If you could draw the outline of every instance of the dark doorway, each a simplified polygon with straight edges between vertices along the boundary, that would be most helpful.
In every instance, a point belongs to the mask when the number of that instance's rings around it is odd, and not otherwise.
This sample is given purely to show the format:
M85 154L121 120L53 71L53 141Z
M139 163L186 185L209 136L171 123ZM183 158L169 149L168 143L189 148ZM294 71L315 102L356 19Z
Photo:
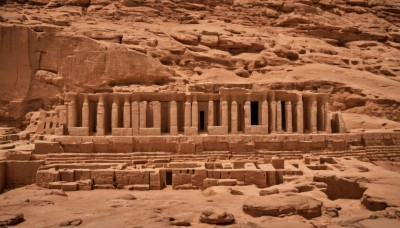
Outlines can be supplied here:
M166 173L166 185L172 185L172 170L167 170Z
M282 130L286 131L287 130L286 127L286 108L285 103L283 100L281 103L282 119L281 117L282 121Z
M259 123L259 114L258 116L259 109L259 105L257 101L252 101L251 104L251 125L258 125Z
M199 114L199 131L205 131L205 113L204 111L200 111Z

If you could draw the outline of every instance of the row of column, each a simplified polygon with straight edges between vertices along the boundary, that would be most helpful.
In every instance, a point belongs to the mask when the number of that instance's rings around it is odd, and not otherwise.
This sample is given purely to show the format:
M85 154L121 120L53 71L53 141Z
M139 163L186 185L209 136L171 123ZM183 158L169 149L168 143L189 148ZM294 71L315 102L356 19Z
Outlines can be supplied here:
M258 124L268 129L266 133L285 132L290 133L294 131L300 133L307 132L316 133L320 131L331 133L331 125L329 111L329 103L324 101L317 103L317 99L312 99L308 107L304 108L302 99L300 99L293 105L290 101L272 101L268 102L267 100L259 101L261 108L261 117ZM130 97L126 96L124 100L122 114L122 128L132 128L132 135L139 135L139 129L147 128L147 115L148 101L134 101L130 102ZM228 101L222 97L220 104L220 126L228 127L230 114L230 134L238 134L239 119L239 105L236 100L232 100L229 108ZM184 130L189 129L198 131L199 123L199 107L197 99L194 96L192 101L187 99L184 104ZM99 95L99 99L97 104L96 123L96 131L97 135L105 135L105 99L104 95ZM169 124L170 134L178 134L178 110L176 100L169 102ZM76 96L72 96L68 105L68 127L77 127L78 120ZM112 103L111 110L111 129L119 128L119 101L117 96L115 96ZM157 101L152 101L153 124L152 128L161 128L161 102ZM82 127L90 127L89 102L89 96L85 95L83 101L81 113L82 122ZM248 98L244 104L244 122L243 131L247 127L251 127L251 102ZM208 127L214 126L214 101L209 100L207 109ZM285 108L285 113L282 112L282 102L284 102ZM282 123L283 117L285 121L285 129L283 129ZM303 115L305 110L308 115Z

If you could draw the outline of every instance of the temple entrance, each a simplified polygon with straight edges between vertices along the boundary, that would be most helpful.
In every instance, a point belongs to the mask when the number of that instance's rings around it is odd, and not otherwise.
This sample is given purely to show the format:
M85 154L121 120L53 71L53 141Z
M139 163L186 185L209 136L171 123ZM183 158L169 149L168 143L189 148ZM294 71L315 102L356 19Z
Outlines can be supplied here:
M204 111L200 111L199 114L199 132L204 132L205 130L205 113Z
M251 125L259 125L259 103L256 101L252 101L251 104Z
M172 170L166 170L166 185L172 185Z

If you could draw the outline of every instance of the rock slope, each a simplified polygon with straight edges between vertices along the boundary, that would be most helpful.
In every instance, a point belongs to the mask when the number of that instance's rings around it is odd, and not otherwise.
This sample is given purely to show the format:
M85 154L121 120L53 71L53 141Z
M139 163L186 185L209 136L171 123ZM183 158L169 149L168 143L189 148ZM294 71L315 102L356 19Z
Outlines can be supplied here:
M331 107L336 110L385 118L400 122L400 29L400 0L188 0L16 0L0 2L0 63L0 118L20 118L28 111L40 108L48 108L57 103L65 91L95 92L110 91L144 91L185 90L187 84L194 90L204 90L206 86L197 86L206 83L252 83L254 89L288 89L331 92Z

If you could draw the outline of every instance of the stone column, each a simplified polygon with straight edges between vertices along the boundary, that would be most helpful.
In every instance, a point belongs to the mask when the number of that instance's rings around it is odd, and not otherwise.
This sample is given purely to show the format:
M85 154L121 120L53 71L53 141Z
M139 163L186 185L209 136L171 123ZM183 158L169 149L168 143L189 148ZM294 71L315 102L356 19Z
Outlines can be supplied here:
M292 131L292 105L290 100L286 102L285 101L285 106L286 124L285 122L286 126L286 130L288 133L292 133L293 129Z
M245 122L244 124L245 134L246 132L247 134L246 129L250 130L251 128L251 103L249 98L247 98L246 102L245 100L244 109L244 118Z
M176 135L178 133L177 120L177 105L176 101L172 101L170 104L170 133L174 135Z
M184 105L184 109L185 107L184 112L185 117L184 120L184 127L191 127L191 102L190 104L189 99L188 97Z
M325 108L324 107L324 102L319 101L319 103L317 100L317 131L325 131L324 112Z
M88 95L84 95L84 99L82 107L82 127L89 127L90 120L89 119L89 99Z
M277 127L276 120L276 110L277 104L275 100L271 100L270 104L271 110L271 119L270 117L271 121L271 133L275 133L276 131L276 125Z
M131 124L131 110L129 97L127 94L124 99L124 103L123 120L123 124L124 128L130 128Z
M208 103L208 126L214 126L214 104L213 100L210 100Z
M77 112L76 95L74 94L69 94L70 100L69 104L68 105L68 127L76 127L77 125Z
M140 120L139 122L140 124L140 128L146 128L147 114L147 101L143 101L141 102L140 103L140 112L139 116Z
M312 99L310 109L310 129L312 133L317 133L317 104L316 97L312 97Z
M112 117L111 127L112 129L114 128L118 128L119 117L118 112L118 100L119 100L117 95L114 94L113 98L112 109L111 117Z
M264 99L261 104L261 122L262 126L266 127L268 130L268 104L267 100ZM266 133L268 133L267 131Z
M330 108L329 103L327 100L325 103L324 117L325 125L325 129L326 133L332 133L331 124L330 112Z
M221 101L221 126L229 127L228 126L228 103L225 99L224 97L224 100Z
M198 117L199 119L198 114L199 116L198 109L198 104L196 96L194 94L192 104L192 112L191 110L192 117L191 122L192 120L192 127L196 128L197 130L198 128Z
M156 128L160 128L161 130L161 103L158 101L154 101L152 102L153 110L153 127Z
M300 95L296 105L296 115L297 119L296 120L296 124L297 132L300 133L304 133L304 120L303 109L303 105L302 96Z
M134 101L131 103L131 107L132 123L132 134L134 135L138 135L139 133L139 103L138 101Z
M104 95L100 94L99 97L99 101L97 107L97 117L96 130L96 134L99 136L104 136L105 134L105 114L104 99Z
M231 104L231 133L233 134L237 134L238 132L238 107L237 102L235 97Z
M277 101L276 104L276 117L277 129L276 127L277 132L282 132L282 114L281 105L281 101Z

